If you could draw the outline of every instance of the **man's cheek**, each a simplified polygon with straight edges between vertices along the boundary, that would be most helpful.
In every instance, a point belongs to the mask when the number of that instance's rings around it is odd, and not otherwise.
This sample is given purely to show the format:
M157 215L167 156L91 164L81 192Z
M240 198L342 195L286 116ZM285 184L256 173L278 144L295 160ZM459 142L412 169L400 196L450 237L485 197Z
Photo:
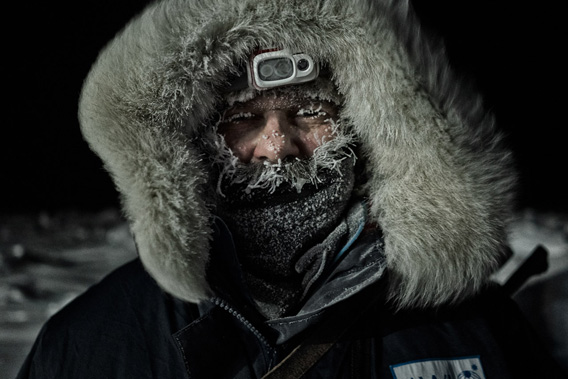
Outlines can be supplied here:
M246 163L249 160L248 157L250 154L250 150L251 150L249 146L245 144L236 144L235 146L231 148L232 151L234 155L242 161Z
M311 131L302 138L306 147L313 153L313 150L334 138L334 135L330 127L322 127Z
M239 135L232 133L226 133L223 137L226 145L231 151L241 162L246 163L250 160L250 155L253 145L251 142Z

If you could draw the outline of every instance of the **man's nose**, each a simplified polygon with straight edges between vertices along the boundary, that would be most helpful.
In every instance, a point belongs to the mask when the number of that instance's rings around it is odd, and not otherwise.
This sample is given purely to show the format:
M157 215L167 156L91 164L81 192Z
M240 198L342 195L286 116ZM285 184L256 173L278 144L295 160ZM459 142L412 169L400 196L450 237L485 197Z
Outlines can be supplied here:
M252 160L258 162L267 160L274 163L287 158L292 158L299 157L300 153L300 149L297 142L297 138L295 128L290 123L284 112L269 112L265 117L265 123L260 134L257 139L257 141L253 155Z

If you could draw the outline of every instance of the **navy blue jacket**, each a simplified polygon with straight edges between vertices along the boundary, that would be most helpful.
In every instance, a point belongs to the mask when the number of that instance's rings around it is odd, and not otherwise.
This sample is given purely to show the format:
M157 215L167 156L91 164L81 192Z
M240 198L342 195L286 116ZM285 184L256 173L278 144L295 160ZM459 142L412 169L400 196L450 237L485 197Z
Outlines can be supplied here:
M258 378L274 366L305 337L301 335L283 345L277 345L269 328L264 327L252 312L236 308L228 302L218 299L205 308L179 301L164 293L144 270L138 259L118 269L56 314L44 326L20 372L18 378L237 378ZM496 288L460 305L432 310L418 310L394 313L380 300L371 305L344 333L339 340L305 375L309 378L408 378L404 373L434 370L427 378L483 378L559 378L563 377L521 316L515 304ZM326 331L316 337L321 341L331 341L359 309L364 309L369 292L378 288L368 288L353 298L335 306L322 323L327 323Z

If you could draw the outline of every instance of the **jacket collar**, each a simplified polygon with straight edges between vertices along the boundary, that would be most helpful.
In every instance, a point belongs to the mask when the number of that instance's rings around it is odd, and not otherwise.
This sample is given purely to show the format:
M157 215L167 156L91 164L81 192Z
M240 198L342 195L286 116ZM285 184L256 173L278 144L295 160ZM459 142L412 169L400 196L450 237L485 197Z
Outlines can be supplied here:
M268 334L276 333L276 341L279 345L297 335L319 320L326 310L358 293L364 288L376 282L383 276L386 265L381 232L377 229L363 232L366 223L367 208L365 202L356 202L352 206L346 216L324 241L308 250L301 259L310 267L306 271L306 276L303 301L296 315L267 321L257 312L244 284L241 270L232 241L231 233L220 218L215 219L215 237L212 247L212 258L208 271L208 280L217 295L201 304L200 309L202 313L209 313L214 305L226 308L257 325L262 324L272 330Z

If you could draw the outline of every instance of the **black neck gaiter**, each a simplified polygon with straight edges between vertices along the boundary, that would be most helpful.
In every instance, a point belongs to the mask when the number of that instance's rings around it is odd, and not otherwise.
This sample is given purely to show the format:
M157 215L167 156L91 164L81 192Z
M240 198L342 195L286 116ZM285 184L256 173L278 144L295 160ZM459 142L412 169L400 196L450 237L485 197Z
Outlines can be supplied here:
M243 190L247 184L229 182L221 184L223 192L231 195L221 198L218 202L218 213L231 230L246 284L261 313L270 319L286 316L299 302L303 292L302 283L305 273L296 271L295 267L297 262L307 250L324 240L327 236L341 221L350 199L354 184L354 155L342 156L333 169L323 168L318 169L316 184L304 184L299 192L294 184L286 181L269 193L266 189Z

